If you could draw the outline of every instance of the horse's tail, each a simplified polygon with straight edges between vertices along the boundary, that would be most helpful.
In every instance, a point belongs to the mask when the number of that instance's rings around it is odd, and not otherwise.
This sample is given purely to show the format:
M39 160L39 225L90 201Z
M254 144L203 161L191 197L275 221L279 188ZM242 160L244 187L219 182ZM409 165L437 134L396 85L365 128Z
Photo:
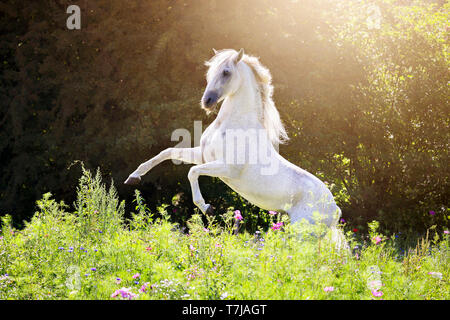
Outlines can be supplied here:
M335 245L337 250L340 251L341 249L350 250L350 248L347 242L344 234L341 228L337 227L338 226L334 226L332 227L331 228L331 239L332 241Z
M334 223L331 226L331 238L332 242L336 245L337 250L344 249L349 250L350 248L347 242L344 234L342 228L338 227L338 223L342 215L342 213L341 209L337 206L336 207L336 213L333 220Z

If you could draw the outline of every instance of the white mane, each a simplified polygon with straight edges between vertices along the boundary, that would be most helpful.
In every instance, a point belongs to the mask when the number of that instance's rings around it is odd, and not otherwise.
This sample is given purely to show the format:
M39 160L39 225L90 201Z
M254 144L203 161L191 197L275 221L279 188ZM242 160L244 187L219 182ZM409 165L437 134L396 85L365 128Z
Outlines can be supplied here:
M261 122L268 134L270 140L274 146L278 146L278 144L286 142L289 138L282 122L281 121L279 113L275 106L274 102L272 98L273 93L272 78L269 70L260 63L258 58L245 54L241 60L243 62L253 71L261 97L263 110ZM223 50L217 51L215 56L204 64L209 67L207 75L209 79L224 63L228 63L229 61L237 52L231 49L227 49ZM231 62L230 66L235 66Z

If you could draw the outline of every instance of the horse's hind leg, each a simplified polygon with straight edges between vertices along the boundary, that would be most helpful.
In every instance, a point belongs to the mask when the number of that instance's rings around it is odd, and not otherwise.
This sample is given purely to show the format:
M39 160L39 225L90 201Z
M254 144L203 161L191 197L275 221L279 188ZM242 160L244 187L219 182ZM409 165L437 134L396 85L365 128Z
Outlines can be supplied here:
M341 211L339 207L333 203L325 209L328 214L321 216L315 216L313 212L320 212L312 206L308 206L310 205L303 203L297 205L293 207L287 211L290 217L291 224L302 221L304 219L309 223L314 225L319 222L324 224L327 228L327 231L320 228L318 234L315 232L313 232L314 235L320 237L331 232L330 238L332 243L333 243L338 251L342 249L349 249L349 247L344 234L341 229L337 226L337 222L341 216Z
M156 156L149 160L141 164L127 179L124 183L129 185L133 185L138 184L141 180L141 176L145 175L149 171L154 167L163 161L170 159L180 160L188 163L201 164L202 160L201 150L199 146L194 148L170 148L166 149L161 152Z

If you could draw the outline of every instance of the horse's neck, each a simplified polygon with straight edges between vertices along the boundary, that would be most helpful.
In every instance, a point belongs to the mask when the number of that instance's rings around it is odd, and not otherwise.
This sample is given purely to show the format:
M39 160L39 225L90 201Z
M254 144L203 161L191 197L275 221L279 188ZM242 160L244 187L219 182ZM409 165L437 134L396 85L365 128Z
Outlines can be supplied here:
M225 120L232 121L236 123L243 122L246 124L261 122L262 116L262 105L261 96L255 85L248 83L251 79L244 79L243 84L233 95L226 98L223 103L218 114L217 119L221 122Z

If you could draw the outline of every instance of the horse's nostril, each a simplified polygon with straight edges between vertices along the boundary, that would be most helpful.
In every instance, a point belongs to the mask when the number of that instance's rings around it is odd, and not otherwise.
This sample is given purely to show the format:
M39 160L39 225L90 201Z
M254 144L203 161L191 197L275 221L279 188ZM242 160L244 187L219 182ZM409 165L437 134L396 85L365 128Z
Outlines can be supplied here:
M209 97L206 102L207 106L208 105L210 104L212 99Z

